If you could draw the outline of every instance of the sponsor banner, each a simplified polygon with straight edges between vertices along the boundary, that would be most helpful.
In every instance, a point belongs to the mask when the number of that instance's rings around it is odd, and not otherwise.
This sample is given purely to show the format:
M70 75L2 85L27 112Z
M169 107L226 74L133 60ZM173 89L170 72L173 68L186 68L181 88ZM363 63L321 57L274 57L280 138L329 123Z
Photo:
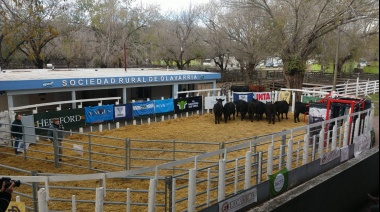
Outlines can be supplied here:
M114 118L115 120L126 119L131 119L133 118L132 105L133 104L124 104L122 105L114 105Z
M247 102L249 102L254 98L254 94L251 92L243 93L241 92L237 93L233 92L233 100L234 102L239 100L243 100Z
M85 126L85 115L84 110L85 109L82 108L78 109L73 109L57 111L52 111L34 114L33 113L35 127L42 128L48 128L51 124L51 119L55 118L59 118L60 122L64 127L65 130L76 129L78 129ZM47 131L45 130L40 130L36 129L36 133L42 135L46 135Z
M26 210L25 202L17 202L11 201L8 206L6 210L6 212L25 212Z
M202 110L202 96L197 96L195 97L191 97L175 99L174 100L175 113L180 113L192 111Z
M173 99L169 99L165 100L155 100L155 113L166 113L173 112L174 110L174 103Z
M133 107L133 116L141 116L150 115L154 114L154 108L155 110L154 101L146 101L144 102L136 102L132 103Z
M371 141L371 133L372 132L368 131L364 133L355 138L354 139L354 156L356 157L362 153L363 151L368 150L370 149Z
M255 99L264 103L268 102L272 102L272 97L271 92L254 92L253 94L253 98L255 98Z
M222 102L223 106L227 101L227 100L226 96L211 96L209 97L205 97L205 109L213 109L215 103L217 102L216 99L222 99L226 100Z
M323 165L328 163L341 156L340 153L340 149L336 149L323 155L320 161L320 165Z
M245 191L235 196L220 202L219 203L219 212L230 212L237 211L243 208L252 204L253 203L257 202L257 188L253 188Z
M86 107L85 108L85 119L86 123L101 123L105 121L113 120L114 116L114 105L103 105L105 106Z
M288 186L288 170L285 168L280 171L272 175L267 176L269 177L270 196L271 198L276 196L282 193L287 190Z
M322 98L311 96L302 96L302 102L305 103L317 102Z
M291 92L289 91L280 91L278 97L278 101L286 101L289 105L290 103Z
M343 162L348 160L349 158L349 147L347 146L342 148L341 149L341 160L339 161Z

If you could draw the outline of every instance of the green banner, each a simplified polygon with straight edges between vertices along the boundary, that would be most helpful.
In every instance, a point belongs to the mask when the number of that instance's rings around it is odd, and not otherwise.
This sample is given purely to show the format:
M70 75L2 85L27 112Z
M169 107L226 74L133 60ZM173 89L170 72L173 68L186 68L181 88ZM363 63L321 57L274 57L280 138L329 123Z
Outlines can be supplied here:
M58 111L52 111L34 114L34 119L35 127L42 128L48 128L51 124L51 119L54 118L60 118L60 124L64 125L63 126L65 131L69 131L71 129L78 129L85 126L85 122L84 109L82 108L80 109L73 109ZM40 135L46 134L46 130L36 130L36 133Z
M302 102L304 103L317 102L322 98L311 96L303 96L302 98Z
M271 175L269 175L270 193L270 196L271 198L276 196L282 193L287 190L288 186L288 170L285 168L275 174Z

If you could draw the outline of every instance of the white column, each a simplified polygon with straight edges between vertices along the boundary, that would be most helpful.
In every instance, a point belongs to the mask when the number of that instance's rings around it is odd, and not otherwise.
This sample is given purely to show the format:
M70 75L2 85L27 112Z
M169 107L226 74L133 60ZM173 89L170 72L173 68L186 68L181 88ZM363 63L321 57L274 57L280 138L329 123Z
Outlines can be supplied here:
M122 88L122 100L123 104L127 104L127 88L123 87L125 88Z
M252 153L251 151L247 151L246 153L245 168L245 176L244 185L244 189L246 189L250 188L251 176L251 165Z
M196 206L196 176L197 172L195 168L189 170L189 177L188 194L188 212L195 212Z
M95 208L95 212L103 212L103 208L104 196L104 188L102 187L98 187L100 188L96 188L96 197Z
M74 101L76 100L76 91L71 91L71 99ZM74 102L72 104L72 109L76 109L77 107L76 102Z

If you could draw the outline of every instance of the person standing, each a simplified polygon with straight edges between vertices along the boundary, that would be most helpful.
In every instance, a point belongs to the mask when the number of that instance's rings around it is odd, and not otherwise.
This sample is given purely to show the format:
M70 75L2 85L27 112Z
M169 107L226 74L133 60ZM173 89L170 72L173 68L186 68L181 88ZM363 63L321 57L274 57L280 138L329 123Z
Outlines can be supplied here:
M59 118L53 118L52 121L52 123L49 128L48 135L49 139L53 142L54 142L54 129L55 129L57 134L56 138L58 142L57 141L59 157L59 161L62 161L63 147L62 148L63 132L64 128L60 123L60 122Z
M23 130L21 118L23 117L19 114L17 114L15 115L15 119L12 123L11 130L11 136L13 140L14 138L14 144L15 154L17 154L22 153L18 151L19 143L22 142L23 134Z
M0 194L0 212L6 212L7 209L11 200L11 198L14 186L15 186L14 182L12 181L10 186L6 188L5 189L6 182L3 181L3 184L1 185Z

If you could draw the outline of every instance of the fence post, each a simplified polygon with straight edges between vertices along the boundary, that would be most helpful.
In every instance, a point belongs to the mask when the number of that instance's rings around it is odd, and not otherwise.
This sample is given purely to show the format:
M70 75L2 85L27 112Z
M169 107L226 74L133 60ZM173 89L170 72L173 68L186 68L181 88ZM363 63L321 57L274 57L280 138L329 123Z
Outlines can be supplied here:
M257 171L258 174L256 179L257 184L261 183L262 167L262 152L259 152L258 166Z
M247 151L246 153L245 162L245 176L244 185L244 189L248 189L250 187L251 175L251 167L252 153L251 151Z
M287 166L288 171L292 170L292 164L293 148L293 140L292 138L288 140L288 144L287 159L286 168Z
M209 167L207 170L207 183L206 198L206 205L209 206L210 204L210 195L211 179L211 170Z
M57 129L55 128L53 128L53 140L54 154L54 158L55 168L59 168L59 147L58 138Z
M188 193L188 212L195 212L196 204L196 176L197 172L195 168L193 168L189 170L189 176Z
M359 96L359 77L357 77L356 88L356 94L355 92L356 96Z
M220 160L219 161L219 167L218 184L218 201L224 200L225 198L225 180L226 164L226 160L224 159Z
M333 128L332 140L331 149L332 151L336 149L337 139L337 124L335 124Z
M39 184L35 182L32 183L32 187L33 203L34 211L38 211L38 186ZM32 171L31 174L33 176L38 176L38 172L36 171Z
M104 196L104 188L102 187L98 187L100 188L96 188L96 197L95 208L95 212L103 212L103 208Z
M220 149L224 149L225 148L225 144L226 143L222 142L220 148ZM224 154L224 150L222 154L222 159L226 158L225 157Z
M318 149L318 157L321 158L322 158L323 154L324 142L324 130L325 130L323 126L319 134ZM324 121L323 124L324 126Z
M238 171L239 167L238 162L239 159L235 159L235 171L234 175L235 173L234 178L234 194L237 194L238 188Z
M130 192L130 188L127 188L127 192L126 205L126 212L130 212L131 210L130 205L131 207Z
M89 159L89 169L92 169L92 161L91 156L92 158L91 151L91 136L89 133L88 138L88 153L89 157L88 155Z
M268 150L267 166L267 174L268 176L272 174L273 168L273 153L274 147L273 145L269 145Z
M348 140L350 128L349 123L349 119L348 117L344 125L344 134L343 143L343 147L349 146L348 145Z
M41 212L48 212L48 207L46 197L46 192L45 188L41 188L38 192L38 211Z
M152 178L154 179L150 179L149 191L148 202L148 212L154 212L155 210L156 197L157 183L157 178Z
M303 158L302 165L304 165L308 163L308 157L309 141L309 133L308 133L304 135L304 139L303 154Z
M173 211L172 208L172 201L173 181L173 177L171 176L169 176L165 178L165 211ZM169 204L166 203L170 202L169 203Z
M176 178L172 178L172 184L171 188L172 186L171 199L170 197L171 202L170 207L171 205L171 210L168 211L173 212L177 211L176 210Z
M125 149L126 153L125 151L126 166L126 170L130 170L130 162L131 164L130 160L131 156L130 150L131 142L129 138L127 138L125 144Z
M359 134L360 122L360 114L359 114L355 122L354 135L353 139L354 138L355 140L356 136L357 138Z
M74 195L72 195L72 212L76 212L76 196Z

